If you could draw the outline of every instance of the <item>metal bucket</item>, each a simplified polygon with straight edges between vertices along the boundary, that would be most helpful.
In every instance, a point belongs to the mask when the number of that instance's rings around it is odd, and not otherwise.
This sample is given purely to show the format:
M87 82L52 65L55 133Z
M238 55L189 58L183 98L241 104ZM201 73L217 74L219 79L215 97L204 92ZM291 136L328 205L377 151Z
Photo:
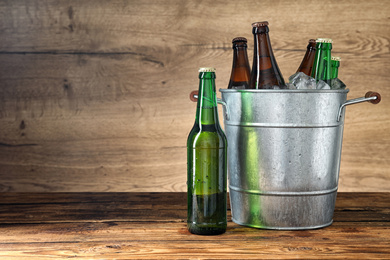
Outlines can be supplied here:
M222 99L218 101L224 105L224 121L225 131L228 141L228 171L232 219L235 223L258 228L295 230L300 229L314 229L331 225L335 206L338 184L342 143L344 118L343 108L347 105L367 101L377 104L380 100L379 93L369 92L365 97L346 101L348 90L241 90L221 89Z

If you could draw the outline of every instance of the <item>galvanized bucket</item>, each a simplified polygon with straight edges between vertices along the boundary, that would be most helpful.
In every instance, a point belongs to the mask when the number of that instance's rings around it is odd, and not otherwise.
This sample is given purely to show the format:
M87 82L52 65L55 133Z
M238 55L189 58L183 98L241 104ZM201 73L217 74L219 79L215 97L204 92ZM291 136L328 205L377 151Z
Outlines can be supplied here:
M380 97L379 93L370 92L364 97L352 100L346 101L348 90L241 90L221 89L222 99L218 101L224 105L224 122L225 130L228 141L228 172L232 218L235 223L258 228L291 230L320 228L331 225L335 206L338 184L342 143L344 118L344 109L346 105L367 101L378 104Z

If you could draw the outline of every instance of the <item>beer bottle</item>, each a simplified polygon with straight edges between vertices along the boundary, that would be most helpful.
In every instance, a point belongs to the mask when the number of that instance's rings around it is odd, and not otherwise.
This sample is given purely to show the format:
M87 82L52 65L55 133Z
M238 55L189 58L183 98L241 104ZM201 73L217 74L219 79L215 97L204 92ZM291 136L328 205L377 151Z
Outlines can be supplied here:
M243 37L237 37L232 40L233 48L233 62L230 80L229 82L228 89L249 89L250 70L248 58L247 53L247 39Z
M331 77L332 79L337 78L338 78L338 69L340 65L341 58L339 57L331 56L331 69L332 73Z
M320 38L316 40L316 52L313 67L311 76L316 79L316 83L320 80L324 81L326 83L330 86L331 86L331 58L332 40L328 38Z
M331 89L345 89L346 87L346 86L338 77L338 69L340 65L341 58L332 56L331 59L331 69L332 73L331 78Z
M285 83L274 56L272 49L268 32L269 32L268 24L267 20L263 22L257 22L252 24L252 32L254 36L254 45L253 62L249 88L252 89L282 89L286 88Z
M219 124L218 117L215 84L215 68L200 68L199 73L200 82L199 87L195 123L188 137L187 144L187 203L188 208L187 215L187 226L189 231L194 234L207 235L215 235L225 233L227 225L227 139Z
M302 72L309 76L311 76L312 69L314 61L316 48L316 40L312 39L310 39L308 45L307 44L307 49L303 59L297 71L297 73Z

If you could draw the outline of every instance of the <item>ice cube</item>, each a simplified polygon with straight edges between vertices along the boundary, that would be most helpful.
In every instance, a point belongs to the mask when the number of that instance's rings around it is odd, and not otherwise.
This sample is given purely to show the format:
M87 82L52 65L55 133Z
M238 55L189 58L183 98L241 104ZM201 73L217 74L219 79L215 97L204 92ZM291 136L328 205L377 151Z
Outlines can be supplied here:
M289 83L294 84L292 82L294 78L299 74L297 73L292 74L289 78Z
M289 82L293 84L294 85L296 89L316 89L316 83L315 79L307 75L302 72L298 72L300 73L296 73L289 77Z
M332 79L331 84L331 88L334 89L345 89L346 87L346 86L340 79L336 78L334 79Z
M296 88L294 84L290 83L286 83L287 89L294 89L295 91Z
M325 82L321 80L319 80L317 84L317 87L315 88L323 90L327 90L331 89L329 85Z

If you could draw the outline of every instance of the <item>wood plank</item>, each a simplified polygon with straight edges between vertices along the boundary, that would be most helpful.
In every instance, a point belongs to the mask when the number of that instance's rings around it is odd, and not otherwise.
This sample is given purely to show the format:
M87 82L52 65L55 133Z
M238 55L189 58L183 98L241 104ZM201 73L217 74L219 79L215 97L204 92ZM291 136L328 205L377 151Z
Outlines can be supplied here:
M197 251L202 248L207 249L207 253L220 257L226 255L237 256L242 254L242 250L251 255L261 248L262 254L275 253L280 256L288 255L294 253L289 251L302 251L311 256L340 254L344 256L361 253L368 255L388 254L387 242L390 230L386 227L348 227L344 228L340 227L335 228L331 227L318 231L282 231L260 230L242 227L232 224L224 235L215 237L209 236L194 236L187 231L184 224L166 224L162 225L146 224L141 225L124 223L112 223L108 224L92 223L70 224L48 224L43 227L34 225L5 227L6 231L0 242L1 246L9 247L13 250L25 247L44 249L46 245L55 249L65 246L72 246L80 249L94 246L123 245L116 248L119 252L126 253L126 247L132 247L138 250L151 250L153 247L161 258L165 253L174 254L179 250L188 255L192 253L203 253ZM218 250L218 244L227 250ZM137 252L132 251L130 255L137 256ZM373 248L367 248L367 243L371 244ZM80 250L79 255L87 256ZM308 247L305 251L302 247ZM167 238L162 241L163 236ZM4 250L0 250L0 255Z
M184 97L173 104L167 98L162 101L158 99L150 88L143 88L148 95L132 98L135 86L129 86L124 94L118 99L114 98L116 90L103 91L110 85L125 85L120 82L104 82L104 77L96 75L94 69L101 58L92 57L85 71L95 76L97 84L86 88L90 83L84 80L82 82L65 84L60 74L63 69L53 69L50 81L43 76L49 70L51 59L42 54L42 59L33 55L29 55L27 64L31 62L31 69L42 67L39 71L43 78L38 81L36 92L27 91L23 99L19 93L24 93L12 84L2 90L1 96L6 98L3 121L7 122L0 126L2 133L7 133L0 151L2 158L1 173L7 174L2 185L2 191L81 191L141 191L146 190L185 191L185 144L186 134L192 125L194 105L187 100L184 91L180 95ZM366 126L361 124L357 127L363 131L352 130L352 135L348 134L348 119L347 117L340 180L340 190L360 188L362 190L378 189L386 192L389 186L388 171L389 160L386 156L389 144L381 140L377 140L377 136L387 136L386 124L373 123ZM67 64L72 63L76 65L78 57L69 55L59 57ZM129 63L126 58L124 63L115 60L110 73L116 75L113 69ZM75 98L69 100L64 85L69 84ZM149 185L151 178L147 183L144 176L153 176L155 181ZM95 95L94 87L100 94L89 101L87 97ZM172 124L176 126L177 131L171 132ZM179 106L186 107L187 112L180 110ZM162 176L159 172L172 173ZM130 114L117 111L133 111ZM162 112L160 106L168 108ZM149 127L158 132L148 131ZM14 62L22 63L22 58ZM348 142L348 136L352 136L352 140ZM7 75L13 75L10 69ZM16 83L24 79L19 77ZM72 177L81 175L81 179ZM132 176L131 181L125 176ZM154 93L162 92L161 88ZM33 77L27 74L26 78ZM108 57L107 64L111 61ZM128 69L133 69L132 64Z
M46 243L11 245L0 251L0 256L7 257L7 259L27 259L66 258L97 259L101 258L108 259L182 259L195 258L206 259L210 258L217 259L235 259L239 258L252 259L314 259L386 259L388 252L383 244L374 245L367 250L365 244L320 244L314 247L310 241L305 242L280 245L280 242L271 242L258 240L256 245L252 245L248 248L247 243L238 246L236 241L233 242L221 243L217 241L213 243L198 243L198 241L191 241L191 243L176 243L179 241L174 241L169 245L162 246L160 242L136 243L116 241L114 243L100 242L93 242L81 244L75 243Z
M278 239L282 239L284 243L294 241L298 244L302 242L308 242L310 239L313 243L332 243L332 237L339 243L347 242L351 239L348 235L352 235L352 239L362 240L366 237L372 242L377 241L382 246L388 239L390 230L388 223L381 222L366 223L336 222L330 226L322 229L314 230L292 231L282 231L259 229L241 226L229 221L226 233L220 236L197 236L192 234L187 230L186 223L182 222L165 222L156 220L152 221L127 222L123 221L100 222L58 223L22 224L2 225L0 229L3 233L3 237L0 240L0 245L26 243L43 243L47 242L54 243L68 242L81 243L85 241L86 236L89 242L96 242L113 241L108 237L115 237L114 241L124 242L129 240L140 243L152 243L157 242L164 237L167 242L175 241L208 243L220 240L223 242L267 240L269 242L277 242ZM342 234L347 232L348 236Z
M23 205L30 204L28 205L41 204L64 204L81 203L94 204L114 202L135 204L138 205L148 205L152 203L155 206L162 204L166 204L177 207L182 206L186 206L187 200L186 193L180 192L166 192L162 193L158 192L112 192L108 193L104 192L86 192L56 193L53 197L51 192L36 192L32 193L28 192L2 192L0 195L0 205ZM367 195L359 199L359 205L373 204L378 207L382 207L380 203L386 200L386 193L364 193ZM354 197L347 196L348 193L340 193L340 196L349 198L354 200ZM372 202L372 197L378 198L380 199Z
M382 93L383 102L378 105L363 104L348 107L346 114L339 191L390 191L390 160L387 155L390 149L389 116L390 103L385 101L390 98L388 69L390 65L388 15L390 6L382 1L341 1L328 0L320 4L299 0L294 2L265 0L260 7L267 17L261 18L252 1L244 0L239 3L183 1L92 1L20 0L22 1L0 1L0 140L0 191L185 191L186 169L185 142L194 120L195 104L188 101L188 93L198 87L197 68L204 65L217 67L217 88L224 88L228 83L231 66L231 38L244 35L249 40L248 56L252 57L251 23L260 19L269 19L271 40L277 60L285 79L296 70L303 56L308 39L322 36L334 38L333 52L343 58L339 76L351 90L348 98L362 97L369 89ZM366 83L369 76L375 76L374 83ZM301 12L301 7L311 12Z
M31 70L37 70L43 76L38 81L36 91L21 90L4 80L5 87L0 90L0 96L5 98L4 120L7 124L0 125L1 133L7 133L0 146L1 159L0 174L5 174L2 191L28 190L33 191L73 191L152 190L157 187L166 191L184 190L186 175L177 176L171 173L185 172L185 148L186 136L179 132L169 130L175 125L188 121L187 129L192 125L193 116L188 117L180 113L179 105L190 107L193 114L194 104L187 100L188 95L182 91L183 98L174 103L162 96L166 91L159 87L155 89L131 84L132 77L126 73L140 65L132 59L124 57L123 61L107 57L105 66L101 64L101 58L93 56L80 72L89 74L97 80L91 83L88 78L82 78L74 83L61 75L72 64L77 67L79 56L66 55L59 58L66 67L59 69L50 65L58 56L49 58L45 55L28 55L13 62L18 64L26 58ZM34 75L25 74L19 77L15 75L16 83L29 79ZM113 62L105 73L99 73L100 69L95 70L97 66L104 70L109 62ZM118 82L117 78L123 79L124 72L128 78L123 82ZM52 68L49 79L44 75ZM117 76L107 78L106 73ZM118 70L123 65L126 69ZM163 105L168 109L160 109ZM148 131L149 127L156 131Z
M0 217L0 221L5 224L13 224L24 223L28 224L41 223L57 223L62 222L66 223L83 222L149 222L153 220L163 222L183 222L186 218L186 214L185 210L168 208L151 207L155 212L151 214L149 205L147 210L139 206L126 207L120 204L112 203L110 204L92 208L84 208L83 204L63 206L53 205L36 205L31 210L26 206L21 205L11 208L7 208L7 213L4 217ZM334 221L343 222L390 222L390 210L385 208L378 209L368 208L347 208L342 210L336 209L334 215ZM0 212L4 215L6 211L2 209ZM231 220L230 214L228 219ZM140 215L143 218L140 220Z
M219 259L235 259L239 258L252 259L264 258L291 259L383 259L389 255L390 220L388 211L389 199L388 193L339 193L336 209L348 215L346 223L336 219L332 225L323 229L300 231L286 231L264 230L240 226L229 221L227 232L219 236L199 236L190 234L183 219L176 221L167 221L172 217L160 215L163 208L174 209L180 216L186 213L184 193L13 193L2 193L0 209L6 209L1 213L0 228L0 256L10 259L31 259L75 257L79 258L154 259L210 258ZM57 217L51 218L52 222L4 224L5 218L18 219L17 215L9 211L13 205L17 207L25 206L24 210L14 210L22 217L39 209L46 221L48 212L56 213ZM121 211L125 209L132 213L135 207L146 211L138 211L138 221L133 221L125 217L121 220L110 221L101 217L103 211ZM379 213L380 210L387 210L385 218L369 221L360 220L356 212L347 209L360 207L362 211ZM60 214L65 214L69 222L64 222ZM370 205L373 210L365 206ZM122 216L127 215L124 210ZM154 217L148 220L148 216Z
M15 197L19 198L19 201L15 201L11 196L0 196L0 223L7 224L20 223L18 224L47 223L57 223L64 222L68 223L77 222L142 222L155 221L180 223L184 221L186 217L186 193L172 193L164 194L164 198L160 198L158 194L150 195L141 193L132 195L118 193L97 194L95 193L85 195L77 193L70 196L66 193L63 198L61 195L56 195L52 201L49 193L42 194L31 198L27 198L22 193L16 193ZM373 194L344 195L344 193L340 193L337 202L334 215L334 222L390 222L390 199L387 192L381 195ZM70 202L69 197L74 197ZM230 209L228 215L230 221ZM142 219L138 218L142 215Z
M155 207L159 205L167 204L170 206L178 208L182 207L186 207L187 199L186 193L180 192L166 192L162 193L158 192L133 192L129 193L125 192L112 192L108 193L102 192L88 192L56 193L54 197L51 192L36 192L32 193L14 192L2 192L0 195L0 206L13 205L56 204L71 204L78 203L97 204L103 203L105 204L114 202L132 205L147 205L151 204ZM390 198L388 193L368 192L361 193L349 192L337 192L336 208L368 208L372 207L379 208L388 208L390 204ZM228 208L230 208L229 201L228 203Z
M199 5L196 1L189 1L184 4L179 0L161 1L130 1L116 0L108 2L91 0L59 2L54 0L46 1L25 1L1 1L0 10L4 17L0 29L5 37L0 46L0 51L12 52L73 51L112 51L147 50L152 39L154 46L166 47L170 45L185 44L195 47L211 47L210 41L222 43L224 48L231 49L230 40L239 35L251 38L251 23L260 19L256 5L250 0L240 1L240 4L208 0ZM306 44L308 39L325 34L336 40L335 44L340 43L338 47L351 52L360 52L367 49L372 51L361 54L371 56L388 53L385 48L388 38L387 15L390 7L379 0L367 2L362 0L341 2L333 0L325 1L321 4L300 0L295 2L283 1L276 3L271 0L267 0L262 3L261 7L270 23L274 49L289 48L293 42L298 42L301 50ZM294 11L299 10L302 6L311 12L301 12L298 16ZM374 48L369 47L373 44Z
M187 198L186 193L180 192L166 192L162 193L158 192L112 192L108 193L104 192L83 192L61 193L57 193L53 197L51 192L36 192L32 193L28 192L2 192L0 195L0 205L10 205L27 204L31 205L38 204L57 204L86 203L90 204L97 203L107 203L112 202L129 203L139 205L147 205L151 203L155 206L161 204L166 204L178 206L183 205L185 206ZM349 207L363 207L388 208L390 201L389 193L367 192L362 193L350 192L338 192L337 195L336 207L344 208Z

